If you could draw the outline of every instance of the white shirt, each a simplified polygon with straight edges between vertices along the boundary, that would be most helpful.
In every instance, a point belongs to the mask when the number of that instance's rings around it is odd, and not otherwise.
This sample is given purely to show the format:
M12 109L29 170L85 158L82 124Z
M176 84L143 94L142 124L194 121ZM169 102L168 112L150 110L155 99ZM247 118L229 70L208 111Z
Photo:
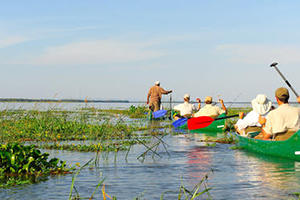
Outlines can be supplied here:
M192 114L194 110L195 111L197 110L195 105L188 102L185 102L183 103L176 106L175 105L173 109L176 110L180 111L180 115L182 116L188 114Z
M290 130L297 131L300 129L300 108L298 107L293 107L288 104L282 104L277 108L271 111L268 116L266 122L264 129L265 132L271 135L275 135L274 134L283 132L290 129Z
M260 115L256 112L253 110L247 114L243 119L239 119L235 125L237 125L237 128L240 130L242 130L248 127L249 126L257 126L261 127L261 126L258 121L259 121L259 117ZM265 117L269 114L267 112L265 115L261 115L264 117Z

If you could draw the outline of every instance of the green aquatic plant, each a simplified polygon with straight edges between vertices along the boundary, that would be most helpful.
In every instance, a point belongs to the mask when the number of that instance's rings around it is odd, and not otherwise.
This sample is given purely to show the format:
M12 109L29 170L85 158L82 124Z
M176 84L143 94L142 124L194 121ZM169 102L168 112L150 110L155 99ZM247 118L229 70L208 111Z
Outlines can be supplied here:
M39 145L39 148L48 149L66 150L75 151L89 152L108 151L114 151L116 152L121 151L125 151L129 149L129 147L135 144L138 144L142 142L144 143L148 143L148 139L138 139L140 140L132 139L134 140L106 141L102 143L96 143L87 145L85 144L74 144L76 143L68 144L61 144L57 142L53 144L47 144L47 143Z
M200 196L207 193L208 197L207 199L212 199L212 198L209 192L212 188L208 186L206 182L210 173L213 173L213 170L212 170L204 176L191 190L186 188L183 183L182 178L181 181L181 185L179 191L180 192L174 191L167 191L163 192L160 198L160 200L163 200L166 193L178 193L178 195L177 199L180 200L182 199L187 200L193 200ZM201 192L200 188L204 188L203 189Z
M0 144L0 174L3 175L0 179L0 187L9 187L22 184L29 183L33 179L34 182L37 182L37 177L42 176L46 176L52 174L64 174L69 172L74 169L73 167L69 168L66 166L66 162L62 161L57 158L53 158L49 159L49 153L43 153L33 145L26 146L16 143L10 143L6 144Z
M216 143L205 143L205 146L215 147L216 145Z
M65 161L61 161L57 158L51 158L48 162L49 153L43 153L33 145L27 146L22 145L17 143L11 143L7 144L2 144L0 147L0 173L7 174L20 174L31 173L44 172L42 173L49 172L64 172L69 170L66 167Z
M148 112L148 108L144 106L137 106L137 107L133 105L132 104L128 110L127 110L126 114L131 118L146 118L147 116L148 115L144 114Z
M76 178L83 168L84 168L91 163L94 159L94 158L90 159L89 161L76 171L76 172L72 177L72 181L70 190L69 199L69 200L74 199L82 199L79 194L75 186L75 182ZM83 199L93 199L94 196L98 188L103 184L104 184L104 182L107 177L105 178L104 178L98 183L91 196L92 197L86 198ZM73 188L76 192L76 194L72 199L73 192ZM105 192L103 192L103 193L105 197Z
M22 180L17 177L9 177L4 183L0 183L0 188L9 188L15 186L22 185L30 183L30 180L26 179L28 180Z
M125 123L123 119L119 117L115 119L109 118L107 116L103 116L98 113L79 112L59 111L43 111L43 112L34 110L26 111L20 110L18 111L11 111L1 112L0 129L0 141L4 142L15 141L23 142L24 141L51 141L74 140L88 140L111 139L116 138L121 139L130 138L137 129L136 125L129 125Z

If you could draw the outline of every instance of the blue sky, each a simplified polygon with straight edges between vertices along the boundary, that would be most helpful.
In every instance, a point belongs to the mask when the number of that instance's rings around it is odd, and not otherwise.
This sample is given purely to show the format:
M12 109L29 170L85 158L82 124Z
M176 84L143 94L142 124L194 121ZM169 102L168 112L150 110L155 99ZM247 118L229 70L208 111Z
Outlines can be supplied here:
M203 99L208 95L228 101L251 101L258 93L264 93L274 102L274 92L277 87L287 86L274 69L269 67L272 62L279 62L278 67L296 90L300 93L300 82L296 80L300 74L300 25L299 1L254 0L250 1L202 1L198 0L182 1L106 1L102 0L76 1L45 1L29 0L27 1L2 1L0 9L0 66L2 74L0 81L0 98L69 98L146 100L147 92L157 79L163 88L173 90L173 99L180 101L185 93L189 93L193 101L198 97ZM295 101L295 97L291 93L291 101ZM165 95L166 100L170 97Z

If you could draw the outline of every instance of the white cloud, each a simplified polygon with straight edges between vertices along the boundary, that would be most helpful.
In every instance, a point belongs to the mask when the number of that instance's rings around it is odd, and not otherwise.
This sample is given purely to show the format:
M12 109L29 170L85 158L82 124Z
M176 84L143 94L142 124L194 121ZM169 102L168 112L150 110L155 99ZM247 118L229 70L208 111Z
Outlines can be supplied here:
M255 45L251 45L231 44L224 45L220 45L215 48L217 52L223 54L232 62L240 64L247 64L270 63L275 61L287 63L292 64L300 62L300 48L293 46L277 46Z
M29 40L18 36L1 36L0 39L1 37L0 42L0 48L2 48L14 45L20 43L27 41Z
M28 61L20 62L19 60L18 64L46 65L65 65L88 64L95 64L108 63L125 62L141 60L149 59L158 57L166 55L165 53L157 52L145 49L145 45L141 44L121 42L108 40L109 41L95 41L79 42L56 47L50 47L46 49L45 53L41 55L31 59Z

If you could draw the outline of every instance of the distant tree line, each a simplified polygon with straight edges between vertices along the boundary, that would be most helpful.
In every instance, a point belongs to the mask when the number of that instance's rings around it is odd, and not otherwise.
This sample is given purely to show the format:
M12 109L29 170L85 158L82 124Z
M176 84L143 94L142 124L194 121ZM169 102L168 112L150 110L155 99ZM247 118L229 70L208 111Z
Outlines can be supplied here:
M16 98L0 98L0 102L75 102L80 103L78 102L84 103L91 102L98 103L96 102L102 103L100 102L105 102L110 103L108 102L115 103L127 103L130 101L126 100L90 100L84 99L86 100L78 99L59 99L61 100L55 99L34 99Z

